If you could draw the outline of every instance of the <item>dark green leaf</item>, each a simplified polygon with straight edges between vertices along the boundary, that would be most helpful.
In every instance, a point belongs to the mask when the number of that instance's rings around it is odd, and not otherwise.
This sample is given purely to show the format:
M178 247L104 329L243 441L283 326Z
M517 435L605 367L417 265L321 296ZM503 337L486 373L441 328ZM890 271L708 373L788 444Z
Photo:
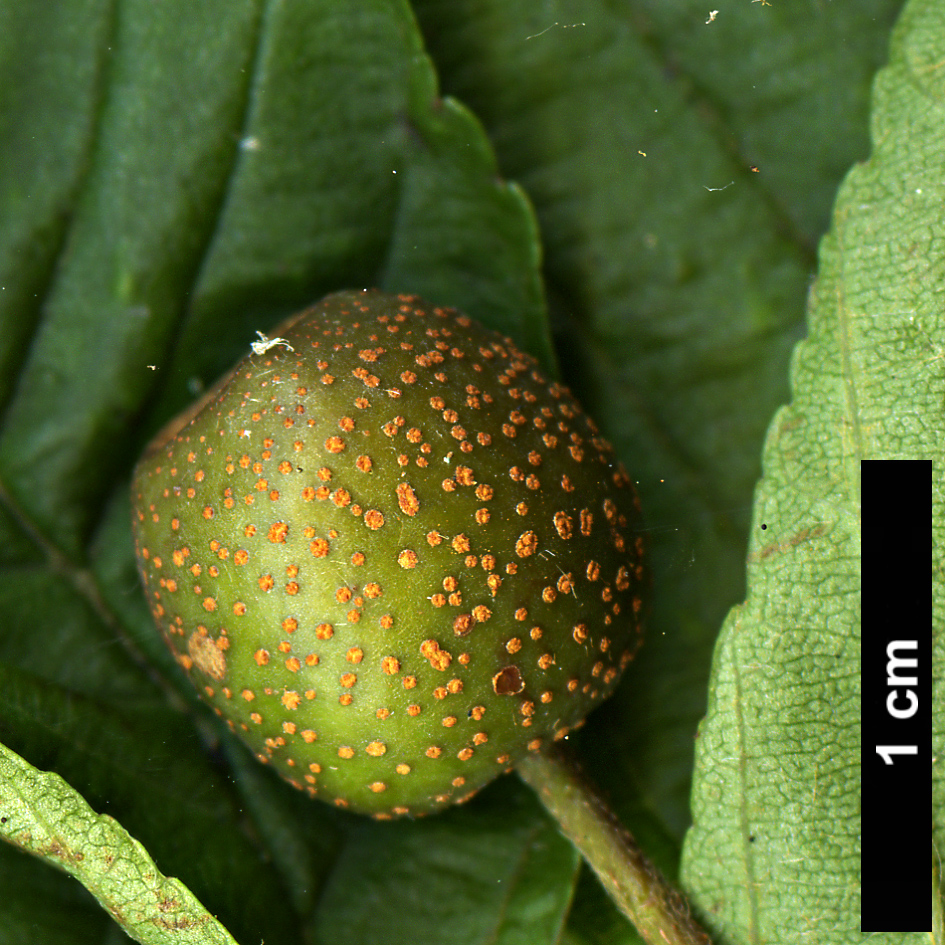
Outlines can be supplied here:
M379 827L367 825L353 832L325 891L316 925L317 941L332 942L343 939L380 945L419 942L441 945L523 945L556 941L566 915L579 858L573 847L561 837L554 824L535 812L536 801L521 785L504 778L473 805L417 822L403 821Z

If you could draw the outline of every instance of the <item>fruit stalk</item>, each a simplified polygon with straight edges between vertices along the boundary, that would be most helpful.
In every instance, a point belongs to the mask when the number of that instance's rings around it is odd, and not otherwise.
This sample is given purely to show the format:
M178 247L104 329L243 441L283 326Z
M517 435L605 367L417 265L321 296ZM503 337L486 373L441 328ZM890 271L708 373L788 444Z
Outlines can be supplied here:
M527 755L517 766L518 775L531 787L564 834L571 840L595 873L614 902L632 923L645 941L654 945L710 945L709 936L694 920L684 899L644 854L631 834L620 822L596 789L583 776L574 760L560 745L546 751Z

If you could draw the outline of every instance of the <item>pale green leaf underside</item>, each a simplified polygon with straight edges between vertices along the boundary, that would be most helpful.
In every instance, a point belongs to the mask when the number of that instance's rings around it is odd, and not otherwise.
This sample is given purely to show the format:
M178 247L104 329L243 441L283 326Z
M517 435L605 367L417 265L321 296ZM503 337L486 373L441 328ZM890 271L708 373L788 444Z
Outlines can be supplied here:
M861 460L942 457L945 362L939 340L945 327L940 297L945 286L942 164L945 159L945 9L935 0L912 0L894 35L890 61L875 83L871 159L851 172L840 191L831 230L821 246L820 274L809 304L809 336L796 350L792 371L793 401L777 415L769 434L755 503L747 601L728 616L715 656L708 716L700 732L693 802L694 823L684 850L684 878L720 941L727 943L860 943L859 852L859 470ZM934 486L936 671L935 738L940 756L945 717L941 688L945 485L939 465ZM940 760L935 771L936 831L941 851L944 807ZM882 933L868 936L873 945L930 941L927 935Z
M0 744L0 838L64 870L84 885L132 938L145 945L236 945L235 940L179 880L162 875L145 849L110 816L97 814L58 774L38 770Z

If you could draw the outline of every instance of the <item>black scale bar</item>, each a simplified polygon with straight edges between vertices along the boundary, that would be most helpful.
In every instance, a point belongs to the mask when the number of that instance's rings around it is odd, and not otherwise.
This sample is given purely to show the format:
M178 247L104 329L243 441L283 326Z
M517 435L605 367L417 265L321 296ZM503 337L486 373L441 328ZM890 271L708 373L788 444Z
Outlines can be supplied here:
M862 689L861 930L865 932L930 932L931 925L932 607L932 461L873 460L861 462L862 576L861 580L862 634L861 685Z

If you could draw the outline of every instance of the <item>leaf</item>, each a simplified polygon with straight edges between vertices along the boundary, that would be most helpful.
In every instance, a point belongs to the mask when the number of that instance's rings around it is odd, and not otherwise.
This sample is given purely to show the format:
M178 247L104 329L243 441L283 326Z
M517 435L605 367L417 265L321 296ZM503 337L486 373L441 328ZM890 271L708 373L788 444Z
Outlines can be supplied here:
M354 831L326 888L316 924L317 941L331 942L343 939L372 943L435 942L439 945L471 945L475 943L518 945L557 941L570 902L579 856L548 819L531 817L533 799L523 786L510 782L489 790L483 802L419 822L397 822L376 830L365 827Z
M174 942L201 945L235 945L235 941L179 881L162 876L142 846L109 817L95 814L58 774L39 772L0 744L0 837L45 860L79 879L134 939L146 945L163 945Z
M708 716L700 731L693 803L694 825L686 840L684 878L722 942L859 942L859 654L860 460L940 457L945 446L942 355L937 340L943 332L941 172L945 151L941 104L945 90L942 62L945 10L931 0L911 0L894 34L889 66L879 73L874 87L871 158L849 174L840 191L830 232L821 245L820 270L810 301L808 338L798 346L792 366L792 403L777 414L765 445L764 472L756 497L746 602L728 615L716 653ZM945 701L942 697L944 584L942 580L945 485L937 468L933 488L935 646L934 745L945 735ZM941 763L933 769L935 838L940 852L945 814ZM873 933L870 942L927 942L927 934Z

